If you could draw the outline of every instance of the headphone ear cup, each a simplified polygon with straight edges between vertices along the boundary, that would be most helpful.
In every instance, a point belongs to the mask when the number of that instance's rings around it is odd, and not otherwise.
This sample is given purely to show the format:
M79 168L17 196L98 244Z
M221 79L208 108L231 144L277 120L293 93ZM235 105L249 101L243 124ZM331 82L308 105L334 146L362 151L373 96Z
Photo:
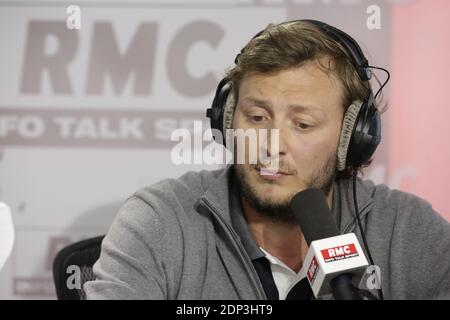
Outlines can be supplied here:
M233 118L236 105L236 100L230 83L230 85L229 90L225 93L223 98L225 101L222 111L222 116L221 131L223 139L223 144L226 148L226 139L227 129L231 129L232 127Z
M364 104L359 113L354 129L347 154L347 164L355 168L359 167L370 159L381 141L381 119L380 114L374 105L367 106L367 104Z
M230 122L228 113L224 118L226 108L227 110L226 105L230 103L229 100L230 93L232 90L232 82L225 78L219 82L216 91L215 96L212 103L211 108L207 109L206 115L210 120L210 126L212 130L218 130L222 133L223 141L215 141L225 145L224 124L224 120L227 119L227 123ZM232 114L231 119L232 121Z
M343 119L341 131L337 153L337 171L343 171L348 165L347 159L348 151L357 119L363 103L359 100L353 102L348 108L345 114Z
M233 118L236 105L236 101L235 96L232 89L230 87L230 90L227 95L223 113L223 133L227 133L226 132L227 129L231 129L232 127Z

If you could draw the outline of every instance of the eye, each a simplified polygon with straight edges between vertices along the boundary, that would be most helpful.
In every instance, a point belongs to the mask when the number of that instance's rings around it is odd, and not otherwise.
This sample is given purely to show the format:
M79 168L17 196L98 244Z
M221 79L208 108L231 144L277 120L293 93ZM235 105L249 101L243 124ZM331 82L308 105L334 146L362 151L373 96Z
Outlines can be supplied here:
M266 118L265 116L257 115L253 115L255 116L251 116L251 119L255 122L261 122L265 120Z
M303 122L298 122L296 126L299 129L303 131L305 131L311 129L313 126L307 123Z
M298 126L299 127L302 129L308 129L310 126L308 124L304 123L299 123Z
M246 115L248 120L254 123L260 123L264 122L268 120L268 117L266 115L256 114L250 114L250 113Z

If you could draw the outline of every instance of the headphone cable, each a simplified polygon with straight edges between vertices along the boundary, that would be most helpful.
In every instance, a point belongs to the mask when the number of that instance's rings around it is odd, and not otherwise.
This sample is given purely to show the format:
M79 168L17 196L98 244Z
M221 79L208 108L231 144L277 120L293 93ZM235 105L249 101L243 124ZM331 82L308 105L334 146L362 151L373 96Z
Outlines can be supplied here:
M357 222L365 248L366 249L370 264L375 267L375 264L370 251L366 238L364 230L363 230L358 207L357 202L356 187L357 173L357 169L353 169L353 175L352 173L353 179L353 197L356 216ZM384 300L383 293L381 286L381 282L377 277L377 284L379 284L379 288L377 288L378 295L380 299L380 300ZM374 269L375 273L375 277L376 275L376 269Z
M378 95L382 90L385 85L387 84L390 79L390 72L386 69L381 67L371 66L367 66L366 68L381 70L385 72L387 74L387 78L383 84L381 86L381 84L377 77L376 79L377 81L380 86L380 87L376 93L374 97L374 101L375 101Z

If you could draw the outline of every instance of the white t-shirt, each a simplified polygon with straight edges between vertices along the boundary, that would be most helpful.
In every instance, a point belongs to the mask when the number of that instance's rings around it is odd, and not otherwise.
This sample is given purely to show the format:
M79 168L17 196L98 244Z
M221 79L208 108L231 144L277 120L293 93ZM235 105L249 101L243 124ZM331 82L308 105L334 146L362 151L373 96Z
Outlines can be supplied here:
M304 278L306 277L306 270L302 267L298 273L297 273L290 268L284 263L280 260L272 255L261 247L260 248L270 263L270 265L275 284L278 290L279 296L279 300L285 300L287 295L294 286Z

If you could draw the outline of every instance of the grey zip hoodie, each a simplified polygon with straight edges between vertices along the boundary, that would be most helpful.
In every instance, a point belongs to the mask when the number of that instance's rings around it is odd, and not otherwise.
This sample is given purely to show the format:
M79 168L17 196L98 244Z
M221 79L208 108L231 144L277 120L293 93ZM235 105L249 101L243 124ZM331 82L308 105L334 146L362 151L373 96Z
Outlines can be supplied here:
M84 286L88 299L266 299L263 288L251 261L231 223L229 198L230 176L235 171L230 167L216 171L189 172L177 179L168 179L138 191L124 203L103 242L101 256L94 266L97 281L87 282ZM357 179L357 201L368 243L375 263L380 267L383 292L386 299L416 299L437 298L450 293L450 224L435 212L429 203L411 194L391 189L384 185L376 185L368 180ZM351 180L339 180L334 184L332 212L342 233L354 232L362 243L359 230L356 226L351 185Z

